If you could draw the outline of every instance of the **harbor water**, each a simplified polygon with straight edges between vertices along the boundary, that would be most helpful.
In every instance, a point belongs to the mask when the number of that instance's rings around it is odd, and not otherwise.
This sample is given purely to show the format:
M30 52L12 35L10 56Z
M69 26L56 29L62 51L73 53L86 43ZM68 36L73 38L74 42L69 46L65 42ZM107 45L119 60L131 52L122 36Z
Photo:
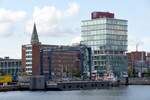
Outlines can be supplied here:
M0 100L150 100L150 86L148 85L129 85L131 86L126 86L116 87L109 89L104 89L88 90L84 90L66 91L14 91L4 92L0 92Z

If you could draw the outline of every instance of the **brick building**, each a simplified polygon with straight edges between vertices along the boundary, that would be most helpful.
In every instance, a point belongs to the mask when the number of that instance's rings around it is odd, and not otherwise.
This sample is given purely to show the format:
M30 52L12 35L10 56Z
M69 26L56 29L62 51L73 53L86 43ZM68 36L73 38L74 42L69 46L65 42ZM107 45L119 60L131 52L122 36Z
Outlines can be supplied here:
M150 53L148 51L146 58L147 61L150 61Z
M149 63L147 59L148 59L148 55L147 57L148 54L144 51L135 51L127 53L128 61L128 66L135 70L136 73L140 72L141 73L145 72L149 66Z
M42 49L40 53L41 55L41 61L39 62L42 62L41 65L43 69L41 69L42 74L43 74L48 77L47 78L55 80L54 79L68 78L73 79L75 77L83 77L83 78L87 77L90 73L89 73L91 70L90 65L91 67L91 56L90 54L91 50L85 46L70 46L66 47L60 46L60 47L49 49ZM50 71L47 71L48 70Z
M148 67L149 69L150 67L150 53L148 51L146 58L146 63Z
M31 39L31 44L23 45L22 48L22 71L27 73L29 75L44 75L47 80L50 79L54 80L58 79L68 78L72 78L79 75L80 78L90 76L91 68L91 50L89 47L82 45L73 46L69 46L61 45L62 46L56 45L49 45L43 44L39 42L38 36L36 28L36 25L34 25L34 26Z
M142 60L146 60L146 52L142 51L133 51L135 52L131 52L127 53L128 58L128 62L134 62Z

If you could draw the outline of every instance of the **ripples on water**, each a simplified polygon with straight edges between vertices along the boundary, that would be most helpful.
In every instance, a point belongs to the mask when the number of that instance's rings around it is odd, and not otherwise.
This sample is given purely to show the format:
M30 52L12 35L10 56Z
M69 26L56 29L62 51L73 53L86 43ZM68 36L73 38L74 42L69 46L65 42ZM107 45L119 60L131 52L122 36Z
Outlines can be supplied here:
M70 91L38 91L34 92L28 91L18 91L4 92L0 92L0 100L150 100L150 86L130 86L126 87L122 87L110 89L106 89L92 90L88 90Z

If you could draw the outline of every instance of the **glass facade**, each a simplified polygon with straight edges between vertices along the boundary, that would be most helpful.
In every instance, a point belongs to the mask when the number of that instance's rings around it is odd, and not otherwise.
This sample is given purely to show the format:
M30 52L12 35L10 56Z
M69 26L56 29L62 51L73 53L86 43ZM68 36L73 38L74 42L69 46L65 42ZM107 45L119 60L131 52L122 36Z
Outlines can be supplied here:
M93 67L100 73L104 68L104 70L108 68L108 67L113 71L115 75L119 76L123 75L123 73L127 71L127 58L125 54L125 53L127 49L127 20L123 20L111 18L97 18L99 19L86 20L82 21L81 30L82 32L81 37L82 35L82 39L81 43L89 46L92 48L93 60Z
M5 59L0 59L0 74L3 75L11 75L12 76L15 81L20 71L21 65L21 59L15 59L3 58Z

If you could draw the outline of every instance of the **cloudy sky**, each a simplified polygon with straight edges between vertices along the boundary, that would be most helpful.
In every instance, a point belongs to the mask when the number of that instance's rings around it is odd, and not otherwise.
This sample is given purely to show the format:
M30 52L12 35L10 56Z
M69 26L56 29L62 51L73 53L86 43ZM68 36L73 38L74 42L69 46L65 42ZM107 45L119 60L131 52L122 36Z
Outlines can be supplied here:
M115 13L115 17L121 19L128 19L128 31L129 43L128 51L135 50L135 46L138 42L139 46L139 50L150 51L150 0L0 0L0 53L0 57L9 56L12 58L21 58L21 45L30 43L31 34L34 22L36 22L40 41L46 44L64 44L69 45L74 42L78 42L80 40L81 30L80 31L81 20L90 19L90 13L93 11L107 11Z

